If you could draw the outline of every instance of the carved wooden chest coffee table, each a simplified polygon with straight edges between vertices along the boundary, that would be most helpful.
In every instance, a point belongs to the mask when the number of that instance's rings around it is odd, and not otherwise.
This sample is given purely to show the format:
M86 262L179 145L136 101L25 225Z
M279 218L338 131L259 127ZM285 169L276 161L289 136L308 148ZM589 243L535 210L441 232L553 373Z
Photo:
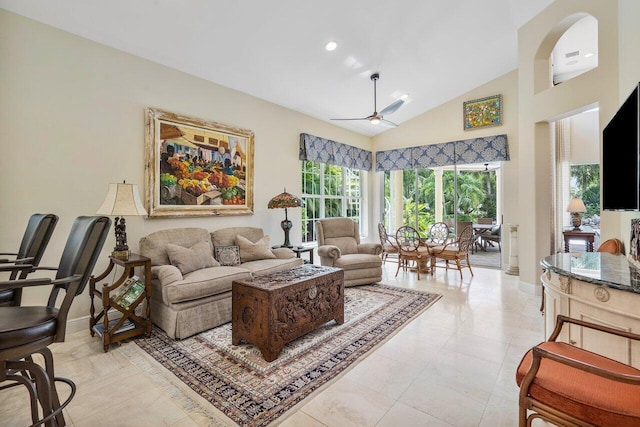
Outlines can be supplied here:
M334 320L339 324L344 323L344 270L308 264L290 270L257 276L252 279L234 281L232 285L232 344L237 345L243 340L258 347L266 361L272 361L277 358L285 344L313 330L329 321Z

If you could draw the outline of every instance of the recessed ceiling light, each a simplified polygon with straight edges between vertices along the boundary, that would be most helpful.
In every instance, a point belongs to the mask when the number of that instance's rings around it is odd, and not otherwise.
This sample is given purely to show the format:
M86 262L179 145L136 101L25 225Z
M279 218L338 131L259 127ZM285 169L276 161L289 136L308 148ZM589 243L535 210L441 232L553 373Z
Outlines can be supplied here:
M325 45L325 49L328 51L332 51L336 49L337 47L337 42L334 41L330 41Z
M588 58L594 56L594 53L588 52L590 53L587 53L583 56L586 58Z

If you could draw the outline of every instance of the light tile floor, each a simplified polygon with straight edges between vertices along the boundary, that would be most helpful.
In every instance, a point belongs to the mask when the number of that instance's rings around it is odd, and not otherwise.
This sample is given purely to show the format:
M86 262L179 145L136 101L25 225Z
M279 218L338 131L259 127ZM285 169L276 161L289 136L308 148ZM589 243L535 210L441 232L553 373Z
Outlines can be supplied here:
M507 427L517 426L518 390L513 376L521 356L532 346L543 340L543 319L539 311L540 297L519 290L517 276L509 276L498 270L475 268L473 278L466 269L462 281L457 271L438 270L435 276L423 275L417 281L414 273L401 271L395 278L396 264L386 263L383 283L440 293L443 298L327 388L303 402L295 413L279 421L282 427L413 426ZM78 387L78 392L65 412L68 425L76 427L93 426L209 426L208 420L192 408L179 403L175 389L132 364L126 354L129 343L113 346L109 353L103 353L100 341L84 331L67 336L67 342L53 345L56 375L72 378ZM29 426L28 396L23 387L0 391L0 426Z

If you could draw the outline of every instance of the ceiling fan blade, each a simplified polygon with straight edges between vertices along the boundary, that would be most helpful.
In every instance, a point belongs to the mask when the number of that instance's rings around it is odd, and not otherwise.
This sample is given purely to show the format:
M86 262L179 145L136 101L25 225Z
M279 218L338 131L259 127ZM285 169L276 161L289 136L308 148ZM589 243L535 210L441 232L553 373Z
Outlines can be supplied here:
M366 118L333 118L329 120L339 121L343 121L358 120L369 120L369 117L364 117Z
M391 128L395 128L399 126L399 125L395 123L385 119L381 119L380 124L383 126Z
M386 107L382 110L380 112L381 115L390 114L396 111L403 105L405 101L401 99L399 99Z

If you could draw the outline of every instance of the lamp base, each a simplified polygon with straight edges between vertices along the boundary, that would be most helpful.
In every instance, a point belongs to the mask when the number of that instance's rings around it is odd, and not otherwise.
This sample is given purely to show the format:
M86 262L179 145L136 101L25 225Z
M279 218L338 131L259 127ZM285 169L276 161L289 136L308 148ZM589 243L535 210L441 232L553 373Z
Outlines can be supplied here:
M130 250L114 250L111 254L112 257L120 260L124 260L125 261L129 259L130 255Z
M572 219L573 231L579 231L582 224L580 214L576 212L572 213Z
M285 220L281 221L281 226L284 232L285 236L285 240L282 246L280 247L285 247L292 248L292 246L290 243L289 236L289 232L292 227L292 222L289 220L285 218Z

